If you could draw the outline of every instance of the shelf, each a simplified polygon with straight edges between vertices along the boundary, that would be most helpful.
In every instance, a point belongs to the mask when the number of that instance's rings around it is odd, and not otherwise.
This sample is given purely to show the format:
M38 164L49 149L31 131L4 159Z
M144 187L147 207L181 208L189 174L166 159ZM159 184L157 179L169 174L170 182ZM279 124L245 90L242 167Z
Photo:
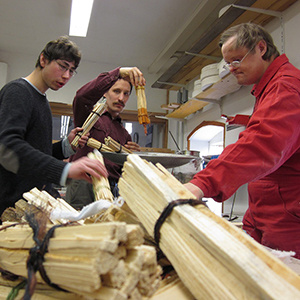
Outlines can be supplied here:
M183 119L189 115L201 109L205 106L209 104L209 103L203 101L191 99L192 100L189 100L185 103L183 104L177 109L170 113L165 116L168 118L174 118Z
M197 95L193 95L193 98L198 98L196 99L203 100L208 99L219 100L224 96L231 93L236 91L241 87L237 82L236 78L230 73L208 88L204 91L200 93Z
M204 91L199 93L200 94L193 95L193 99L188 100L187 102L183 104L172 112L165 116L169 118L174 118L183 119L191 114L196 112L212 102L217 103L224 96L233 92L237 91L240 87L236 79L232 74L229 74L208 88Z
M165 104L161 105L161 108L167 110L172 110L176 109L181 105L178 103L171 103L169 104Z
M160 148L144 147L140 147L141 152L150 152L165 153L170 153L175 154L175 151L167 148Z

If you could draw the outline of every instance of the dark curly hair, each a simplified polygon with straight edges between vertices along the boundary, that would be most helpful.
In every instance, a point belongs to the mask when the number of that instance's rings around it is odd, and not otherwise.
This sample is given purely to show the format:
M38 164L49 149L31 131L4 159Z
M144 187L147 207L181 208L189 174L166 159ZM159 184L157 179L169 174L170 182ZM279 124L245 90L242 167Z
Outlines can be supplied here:
M80 62L81 58L81 53L79 49L75 43L70 40L67 36L62 36L57 39L49 42L48 42L45 47L41 52L38 58L35 66L36 68L38 67L42 68L40 64L40 57L42 53L46 59L50 62L53 60L60 59L65 60L69 62L74 62L75 66L75 68L77 68Z

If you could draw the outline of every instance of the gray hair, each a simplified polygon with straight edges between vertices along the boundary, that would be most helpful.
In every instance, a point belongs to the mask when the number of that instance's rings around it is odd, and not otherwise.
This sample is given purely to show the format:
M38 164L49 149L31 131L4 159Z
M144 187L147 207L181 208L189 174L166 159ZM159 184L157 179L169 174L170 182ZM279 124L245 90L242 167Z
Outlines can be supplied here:
M243 23L232 27L223 32L219 42L219 46L222 47L226 41L232 37L236 37L236 41L235 48L245 47L250 50L251 48L253 49L258 42L262 40L266 42L267 48L266 52L262 58L267 61L270 60L273 55L276 57L280 55L279 52L274 44L273 40L270 34L261 26L256 24L250 23Z

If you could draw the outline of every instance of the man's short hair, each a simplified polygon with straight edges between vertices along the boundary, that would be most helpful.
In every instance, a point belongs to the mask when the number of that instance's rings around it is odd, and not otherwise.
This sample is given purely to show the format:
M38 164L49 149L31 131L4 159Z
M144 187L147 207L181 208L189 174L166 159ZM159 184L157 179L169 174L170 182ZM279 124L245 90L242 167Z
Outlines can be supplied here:
M132 83L128 80L124 79L121 75L120 77L119 75L118 80L122 79L128 82L130 86L130 94L131 94L133 87Z
M53 60L62 59L60 60L65 60L69 62L74 62L75 66L75 68L77 68L80 62L81 58L81 53L79 49L75 43L70 40L67 36L62 36L57 39L49 42L48 42L45 47L41 52L37 60L35 67L40 67L41 69L40 61L40 57L42 53L46 59L50 62Z
M259 41L264 40L267 46L267 50L263 57L263 59L268 61L274 54L276 58L279 54L279 53L276 47L270 34L261 26L256 24L250 23L243 23L232 27L223 32L219 42L219 46L222 47L226 41L232 37L236 36L236 41L235 48L245 47L248 49L254 48Z

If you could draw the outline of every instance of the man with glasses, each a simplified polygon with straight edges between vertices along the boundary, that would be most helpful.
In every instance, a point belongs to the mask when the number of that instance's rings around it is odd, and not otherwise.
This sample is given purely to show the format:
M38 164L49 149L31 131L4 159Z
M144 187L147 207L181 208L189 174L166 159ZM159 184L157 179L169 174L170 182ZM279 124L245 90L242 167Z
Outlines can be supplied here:
M254 48L253 46L243 57L241 60L235 60L230 63L226 62L224 66L225 68L230 70L231 69L235 69L239 68L241 64L243 61Z
M75 76L77 73L76 69L74 67L70 67L68 62L64 62L59 60L56 60L56 62L60 68L63 73L69 72L70 77Z
M270 248L296 252L296 258L300 259L300 114L300 71L291 64L285 54L279 55L270 34L258 25L248 23L234 26L223 33L220 40L220 46L225 61L230 71L241 85L253 85L252 93L256 99L255 107L245 130L241 133L237 142L226 147L220 156L210 162L204 170L200 172L185 186L199 198L210 197L219 202L225 201L242 185L248 183L249 201L249 206L243 220L243 229L257 241Z
M104 166L98 161L85 157L73 163L67 163L62 160L75 153L72 149L70 143L81 128L74 128L67 138L52 145L52 116L49 104L45 93L49 88L56 91L63 87L75 73L81 59L81 54L77 46L66 37L60 37L59 39L49 42L40 54L33 72L26 77L17 79L6 84L0 91L0 181L1 185L0 194L0 216L7 207L12 207L16 201L22 198L23 193L28 191L35 187L53 193L52 184L65 185L67 178L76 178L92 182L90 175L98 178L102 175L107 176L107 172ZM79 144L85 145L87 136L80 138Z

